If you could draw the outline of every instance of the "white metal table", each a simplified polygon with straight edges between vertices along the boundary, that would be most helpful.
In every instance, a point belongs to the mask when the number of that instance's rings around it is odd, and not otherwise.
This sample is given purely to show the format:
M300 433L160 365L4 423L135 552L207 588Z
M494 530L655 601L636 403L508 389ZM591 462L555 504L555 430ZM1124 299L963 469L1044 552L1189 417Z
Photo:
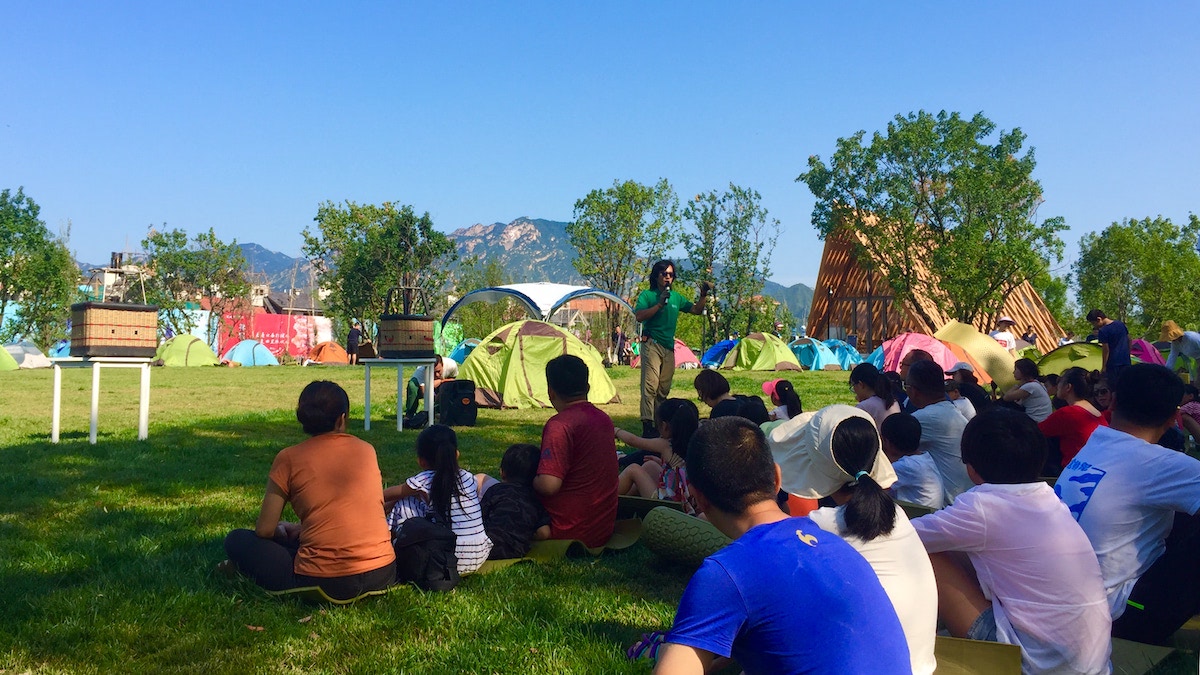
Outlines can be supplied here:
M359 359L358 363L364 366L365 376L364 417L364 430L371 430L371 367L395 367L397 371L397 431L403 431L404 394L407 382L404 376L404 366L409 365L418 366L423 365L427 366L424 372L425 409L431 416L433 412L433 393L434 371L437 361L437 356L429 357L395 358L379 358Z
M100 384L100 373L102 368L141 368L140 380L138 441L148 439L149 396L150 384L150 364L153 359L137 357L65 357L52 360L53 366L53 392L51 442L58 444L60 433L61 393L61 368L92 368L92 373L89 442L95 446L97 439Z

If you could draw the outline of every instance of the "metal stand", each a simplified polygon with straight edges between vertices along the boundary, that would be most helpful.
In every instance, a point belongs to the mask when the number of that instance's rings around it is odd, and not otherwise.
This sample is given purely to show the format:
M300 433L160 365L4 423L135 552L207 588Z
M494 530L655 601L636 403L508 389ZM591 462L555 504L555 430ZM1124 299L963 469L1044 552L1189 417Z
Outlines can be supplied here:
M424 381L425 398L425 409L431 416L433 412L433 393L434 369L437 362L437 357L416 357L412 358L386 358L360 359L358 363L364 366L365 376L364 417L364 430L371 430L371 367L395 367L397 371L397 431L403 431L403 411L405 406L404 393L406 382L404 376L404 366L409 365L417 366L426 365Z
M139 417L138 440L146 440L148 436L150 369L151 358L125 357L70 357L53 360L53 393L51 442L57 444L60 436L61 392L61 368L79 368L90 367L92 371L91 400L89 442L95 446L97 442L100 384L100 372L102 368L141 368L139 399Z

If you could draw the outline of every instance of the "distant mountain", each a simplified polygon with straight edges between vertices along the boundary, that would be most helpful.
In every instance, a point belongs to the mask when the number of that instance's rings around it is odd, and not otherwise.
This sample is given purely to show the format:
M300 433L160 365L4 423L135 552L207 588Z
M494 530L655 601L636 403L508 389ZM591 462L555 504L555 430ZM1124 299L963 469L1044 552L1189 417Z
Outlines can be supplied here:
M785 287L772 281L765 281L763 294L772 297L784 304L800 324L806 324L813 297L813 289L805 284L799 283L789 287Z
M285 294L291 289L306 291L315 286L315 275L311 264L303 258L294 258L268 249L255 243L238 244L247 262L247 270L251 283L269 283L272 295Z

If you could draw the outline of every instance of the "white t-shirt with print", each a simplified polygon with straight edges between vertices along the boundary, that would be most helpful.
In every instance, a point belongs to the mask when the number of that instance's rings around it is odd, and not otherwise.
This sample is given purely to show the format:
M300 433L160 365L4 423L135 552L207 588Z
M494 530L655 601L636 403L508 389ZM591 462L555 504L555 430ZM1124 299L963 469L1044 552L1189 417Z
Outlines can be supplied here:
M1014 335L1009 331L996 330L988 334L995 340L1005 349L1010 350L1016 349L1016 340Z

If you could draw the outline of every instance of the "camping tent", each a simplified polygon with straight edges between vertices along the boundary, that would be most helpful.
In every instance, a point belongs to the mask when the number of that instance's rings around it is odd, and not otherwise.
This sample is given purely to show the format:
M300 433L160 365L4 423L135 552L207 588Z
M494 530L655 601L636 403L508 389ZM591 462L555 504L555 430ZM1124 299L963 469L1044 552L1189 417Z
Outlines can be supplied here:
M836 356L840 365L843 370L852 370L855 365L863 362L863 358L856 348L843 340L829 339L824 341L825 346L829 348Z
M0 372L7 371L13 371L18 370L19 366L14 357L6 350L0 350Z
M443 316L441 323L445 324L458 308L474 302L497 302L507 299L515 300L519 304L534 318L548 322L558 310L573 300L584 297L597 296L605 299L633 313L633 309L625 300L610 292L595 288L543 282L537 283L523 283L485 288L469 292L451 306Z
M330 365L348 365L350 360L347 352L341 345L333 341L327 341L316 344L309 353L309 360L315 363Z
M1165 360L1159 350L1152 344L1141 338L1130 340L1130 346L1131 356L1136 358L1144 363L1151 363L1159 365L1165 365Z
M801 337L791 342L788 346L802 366L810 370L824 370L828 367L835 370L841 367L840 363L836 355L827 345L820 341L809 337Z
M598 352L565 330L543 321L525 320L505 325L483 339L460 367L459 379L473 380L476 385L476 400L480 406L520 408L550 407L545 375L545 364L556 356L572 354L581 358L588 365L590 389L587 399L596 404L619 403L620 399L612 382L604 368Z
M278 366L279 362L273 354L260 342L250 339L246 339L237 343L224 354L220 361L243 366Z
M986 385L992 383L993 379L981 363L962 347L952 342L944 340L939 340L955 355L958 361L967 363L972 366L974 374L978 383Z
M749 334L739 341L735 347L729 351L721 365L722 369L765 371L794 370L801 370L799 360L783 340L774 335L757 332Z
M71 344L69 339L62 339L55 343L47 355L50 359L69 357Z
M674 347L675 367L678 369L695 369L700 367L700 361L692 350L680 339L676 337ZM631 367L640 367L640 355L635 355L630 362Z
M1103 355L1102 348L1098 343L1076 342L1059 347L1049 352L1040 359L1038 366L1040 375L1053 374L1059 374L1072 367L1080 367L1089 371L1102 369Z
M718 368L724 360L727 354L736 346L738 341L733 339L728 339L716 343L705 352L700 360L703 367Z
M941 327L935 334L939 339L958 345L971 355L1001 389L1006 390L1017 383L1012 374L1015 360L1011 354L997 343L995 339L977 330L974 326L951 320Z
M204 341L192 335L177 335L162 342L156 350L155 360L165 366L210 366L219 365L220 361Z
M958 360L957 356L938 339L924 334L916 333L902 333L883 343L884 368L881 370L896 372L900 371L900 363L904 355L915 349L920 349L928 352L943 369L947 370L955 364Z
M874 349L864 360L864 362L874 365L878 370L882 371L884 364L884 356L883 345L881 344Z
M480 340L476 338L468 338L461 341L449 354L449 358L460 364L464 363L469 354L480 344Z
M25 340L16 343L5 345L5 349L12 357L20 369L48 368L53 364L50 361L41 351L37 346Z

